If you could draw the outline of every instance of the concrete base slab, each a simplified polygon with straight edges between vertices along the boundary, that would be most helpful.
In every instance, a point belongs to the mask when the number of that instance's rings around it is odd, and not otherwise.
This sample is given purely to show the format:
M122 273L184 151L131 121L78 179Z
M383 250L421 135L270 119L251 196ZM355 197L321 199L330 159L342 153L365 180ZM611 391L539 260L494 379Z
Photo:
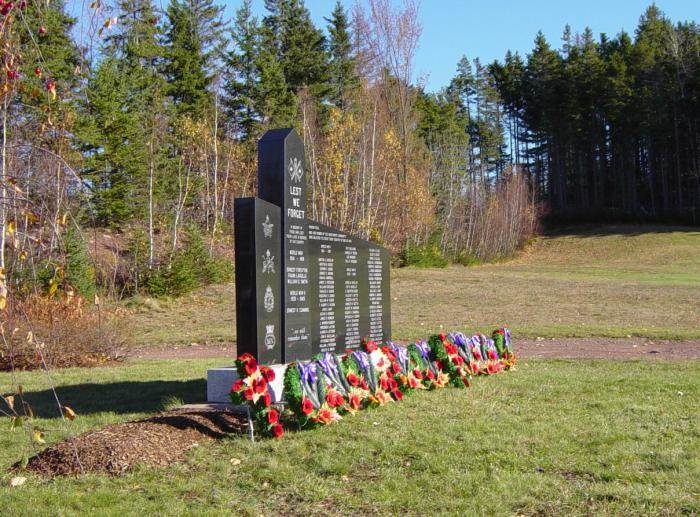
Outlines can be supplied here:
M236 367L228 367L212 368L207 371L207 401L210 403L230 403L230 391L232 385L238 378ZM283 401L283 379L287 364L277 364L275 365L269 365L275 373L275 378L273 382L269 383L268 389L272 398L272 403L278 403Z

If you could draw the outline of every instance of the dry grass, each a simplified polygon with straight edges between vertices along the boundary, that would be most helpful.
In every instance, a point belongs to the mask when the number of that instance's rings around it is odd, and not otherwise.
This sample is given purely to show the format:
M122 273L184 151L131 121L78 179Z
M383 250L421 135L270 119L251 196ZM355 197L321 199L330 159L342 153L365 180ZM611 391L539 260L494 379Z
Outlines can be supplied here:
M588 231L540 238L514 261L471 267L454 266L444 269L392 269L392 307L394 336L399 339L413 339L440 328L450 329L487 330L496 325L508 325L521 337L605 336L612 337L637 336L678 339L700 338L700 232L688 228L612 226ZM210 287L178 300L133 302L129 326L137 343L144 345L232 342L235 338L234 286L230 284Z
M36 296L20 301L14 301L6 314L8 322L0 328L0 370L41 368L44 360L49 367L92 366L102 364L115 358L119 350L126 348L129 343L128 333L123 332L120 323L124 313L120 308L104 311L79 297L61 297L51 298Z

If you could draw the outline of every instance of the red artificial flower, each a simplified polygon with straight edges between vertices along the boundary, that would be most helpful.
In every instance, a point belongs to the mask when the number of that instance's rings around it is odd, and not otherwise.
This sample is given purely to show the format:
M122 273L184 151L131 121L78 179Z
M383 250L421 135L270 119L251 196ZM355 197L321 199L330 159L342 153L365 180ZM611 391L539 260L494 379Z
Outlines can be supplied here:
M305 415L309 415L313 412L314 408L313 404L308 398L304 397L302 400L302 411Z
M417 379L414 377L413 377L409 379L409 381L410 387L414 389L418 387L419 383Z
M252 358L244 363L244 368L246 372L249 376L254 374L257 371L258 367L257 361L254 358L250 357Z
M458 355L457 355L451 359L453 360L452 361L455 365L460 366L464 363L464 361L462 357Z
M347 380L351 385L355 387L359 385L360 381L359 377L353 373L349 373L347 376Z
M435 376L431 369L427 371L427 376L429 380L434 380L435 378Z
M34 72L37 77L41 77L42 73L42 69L40 67L36 67L34 71Z
M368 385L365 379L362 379L360 385L361 388L365 390L369 390Z
M262 368L262 373L267 382L271 382L274 381L275 377L275 373L273 369L269 367L265 366L263 367Z
M387 357L390 361L394 361L396 359L396 355L394 353L392 349L387 346L383 346L381 349L382 351Z
M489 374L493 374L497 373L497 369L494 364L488 364L487 366L487 370Z
M244 398L247 400L253 400L254 394L254 392L252 388L247 388L244 392Z
M350 407L354 410L358 410L359 409L361 404L361 400L360 396L356 393L350 395L349 399L349 403Z
M245 353L241 355L238 358L239 361L245 363L251 361L249 360L254 360L254 357L249 353Z
M320 409L316 418L316 420L322 423L327 424L331 423L333 419L331 411L327 409Z
M265 392L261 400L263 400L263 403L265 407L269 407L271 405L272 399L271 401L271 396L269 392Z
M260 378L256 378L253 382L253 388L255 392L260 394L265 392L267 388L267 382L264 377L258 377Z
M19 72L15 70L7 70L6 75L7 73L7 78L10 80L14 80L19 78Z
M377 367L381 369L384 365L384 359L382 356L377 363Z
M345 402L344 397L338 392L333 390L326 393L326 400L330 407L337 407L342 406Z
M478 373L479 369L477 363L473 362L470 363L470 368L473 374L474 372L474 374Z
M38 33L43 35L44 34L48 31L47 30L44 26L40 26Z
M475 358L479 361L482 360L482 356L481 353L478 348L474 348L473 350L473 354Z
M392 391L392 394L397 401L401 401L403 397L403 393L400 390L396 389Z
M457 354L457 350L455 346L454 345L449 343L445 343L445 349L448 354L453 355Z
M273 435L275 438L279 438L284 434L284 430L282 426L280 424L276 424L272 427L271 431Z
M415 368L413 372L415 378L419 380L423 380L423 376L421 372L418 368Z
M439 336L440 340L443 342L447 341L446 340L446 335L444 333L440 333Z
M0 7L0 12L3 16L7 16L14 6L13 2L9 2L6 4L2 5L2 7Z
M279 413L275 409L271 409L268 413L267 416L267 420L270 425L275 424L279 422Z
M442 371L443 369L443 365L441 361L436 359L435 364L438 370Z
M395 373L400 373L401 371L401 367L398 363L394 362L393 364L392 362L392 369L394 372Z
M391 376L388 380L388 384L389 390L390 391L396 390L398 388L398 384L396 380L392 377Z
M237 379L233 384L231 388L231 391L236 392L240 391L244 387L244 383L242 379Z
M503 329L499 329L494 332L497 334L504 335L504 333Z
M389 385L389 382L387 377L383 375L380 379L380 386L382 390L386 391L390 390L388 389Z
M489 359L493 360L497 360L498 358L498 357L495 351L491 349L490 348L487 352Z
M374 341L370 340L365 344L366 351L368 352L372 352L378 349L378 347L376 343Z

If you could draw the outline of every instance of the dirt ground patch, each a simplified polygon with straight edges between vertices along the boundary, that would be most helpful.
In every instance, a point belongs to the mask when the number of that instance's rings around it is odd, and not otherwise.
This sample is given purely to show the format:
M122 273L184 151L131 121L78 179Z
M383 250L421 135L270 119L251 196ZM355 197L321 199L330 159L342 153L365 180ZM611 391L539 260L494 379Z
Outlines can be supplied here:
M176 409L146 419L115 424L85 432L72 438L49 447L29 460L26 470L42 476L75 475L89 472L113 475L121 474L139 463L162 468L174 462L183 461L187 452L201 443L213 439L220 439L232 433L245 432L246 420L238 414L225 410L198 410Z
M669 360L700 359L700 340L660 340L634 337L628 338L607 338L601 337L579 338L544 338L519 340L516 336L514 344L516 352L520 358L567 359L608 359L619 360L642 359ZM236 345L230 343L223 345L186 345L136 348L130 354L131 359L168 359L223 358L232 364L236 354Z

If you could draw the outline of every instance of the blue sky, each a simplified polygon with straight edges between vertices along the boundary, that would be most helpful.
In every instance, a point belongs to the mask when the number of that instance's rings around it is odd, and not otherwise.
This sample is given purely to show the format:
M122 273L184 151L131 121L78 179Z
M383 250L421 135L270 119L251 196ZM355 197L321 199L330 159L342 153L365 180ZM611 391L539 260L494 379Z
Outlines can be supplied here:
M574 32L581 32L589 25L596 36L602 32L615 36L621 29L633 32L642 13L651 2L647 0L462 0L421 0L420 17L423 28L415 69L418 74L427 76L427 90L435 91L447 84L454 74L457 61L465 54L471 58L478 57L485 62L502 58L508 49L520 51L524 56L531 48L536 32L541 29L551 44L558 47L564 26L570 23ZM689 20L700 21L700 0L661 0L656 3L674 22ZM305 0L316 26L325 27L324 17L330 16L336 0ZM231 16L240 4L239 0L223 1L227 6L227 14ZM263 0L253 0L254 8L259 15L264 13ZM343 4L349 9L355 4L355 0L344 0Z

